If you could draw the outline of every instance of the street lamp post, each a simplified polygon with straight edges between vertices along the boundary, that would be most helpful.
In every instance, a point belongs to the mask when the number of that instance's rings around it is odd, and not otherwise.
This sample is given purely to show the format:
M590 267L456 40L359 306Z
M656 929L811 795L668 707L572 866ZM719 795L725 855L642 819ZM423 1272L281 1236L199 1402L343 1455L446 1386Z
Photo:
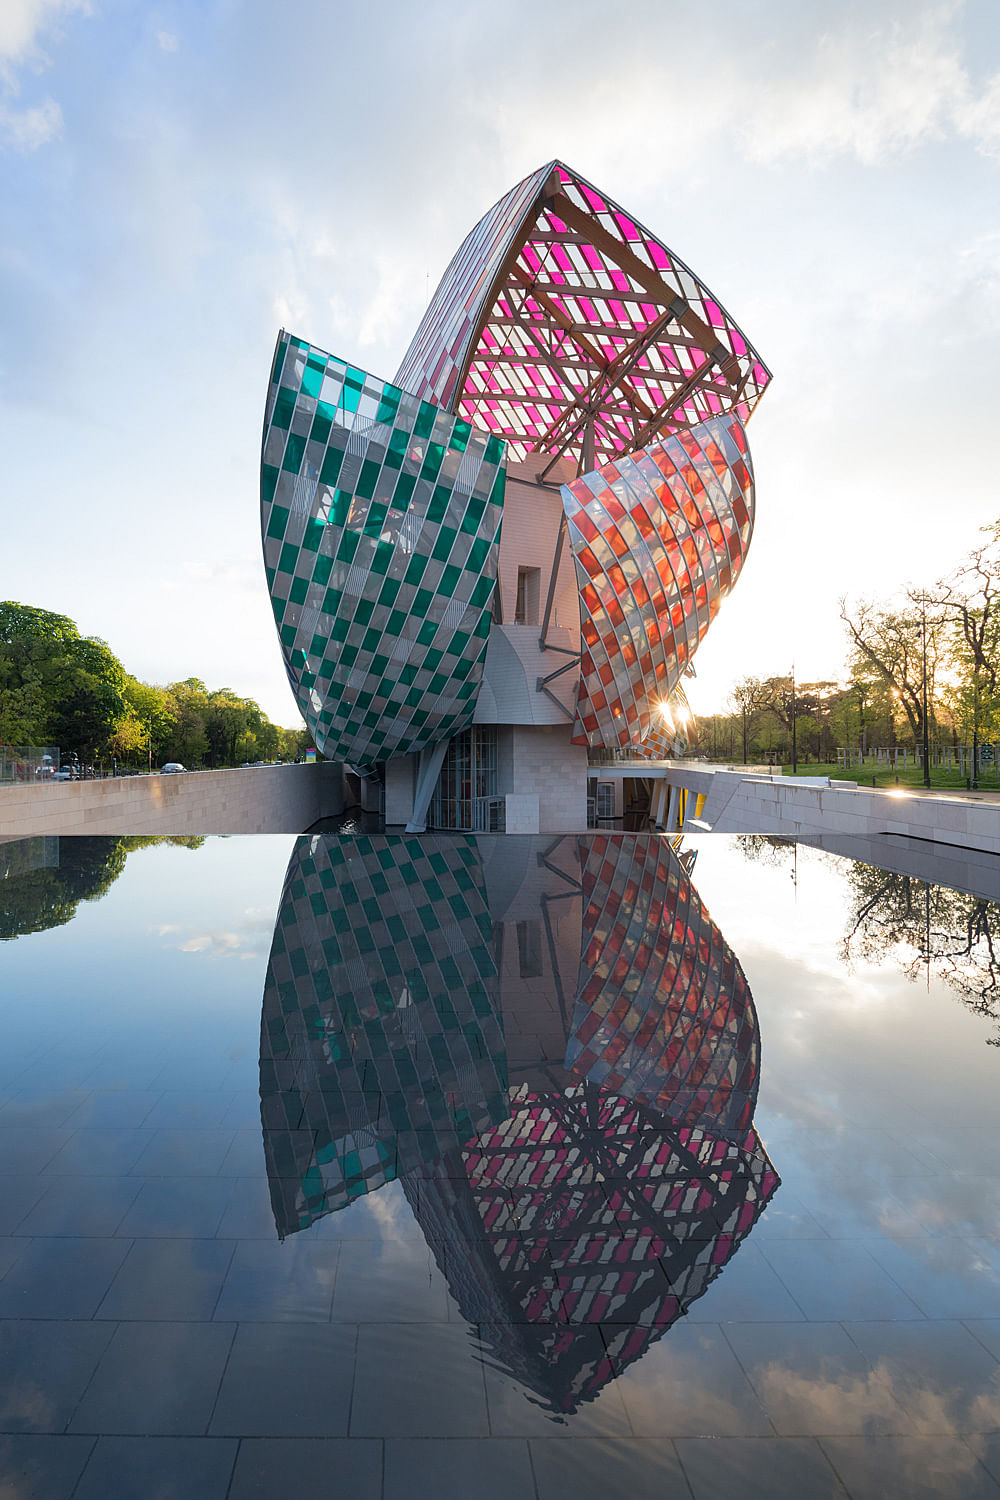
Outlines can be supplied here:
M792 757L792 774L797 775L797 745L796 722L796 694L795 669L793 661L791 671L791 735Z
M923 738L923 779L925 788L930 789L929 739L928 720L927 678L926 596L922 594L921 605L922 674L922 716Z
M979 749L978 736L979 693L978 686L978 665L973 663L973 686L974 690L973 715L973 752L972 775L972 789L978 790Z

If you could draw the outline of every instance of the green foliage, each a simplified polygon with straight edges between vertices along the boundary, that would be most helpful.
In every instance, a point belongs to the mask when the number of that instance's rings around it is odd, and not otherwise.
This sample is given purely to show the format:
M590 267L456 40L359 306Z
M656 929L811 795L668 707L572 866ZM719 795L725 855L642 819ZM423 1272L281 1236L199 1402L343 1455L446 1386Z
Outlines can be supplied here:
M123 871L129 852L161 842L196 848L204 841L200 838L123 837L111 838L77 836L58 840L34 839L18 840L0 849L0 873L3 877L3 902L0 906L0 940L7 940L64 925L73 918L81 901L99 900ZM35 852L43 859L42 845L58 844L58 863L50 866L33 861Z
M75 623L64 616L9 601L0 604L0 720L18 733L17 742L47 743L91 757L105 746L126 714L125 669L103 641L80 636ZM13 733L3 735L9 743L15 742Z
M160 765L173 759L189 767L221 767L293 755L312 743L305 728L285 730L272 723L256 703L225 688L210 691L202 680L191 677L164 687L144 683L129 674L103 640L81 636L75 623L66 616L9 601L0 603L0 740L12 745L52 744L87 761L113 757L126 766Z

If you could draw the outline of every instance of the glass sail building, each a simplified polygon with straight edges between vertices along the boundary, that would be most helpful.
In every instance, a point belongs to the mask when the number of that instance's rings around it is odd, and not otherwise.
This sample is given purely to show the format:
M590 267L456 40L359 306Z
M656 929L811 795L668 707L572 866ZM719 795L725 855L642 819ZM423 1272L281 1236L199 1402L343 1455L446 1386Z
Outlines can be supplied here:
M658 758L671 748L663 726L699 643L741 570L753 529L755 484L745 428L770 379L769 371L723 305L678 257L623 209L561 162L549 162L508 192L471 230L448 267L391 383L284 330L279 334L267 397L261 469L261 519L266 572L284 661L299 707L321 751L380 789L387 823L459 829L558 832L585 826L588 760L605 752Z
M303 835L291 856L273 938L262 1005L260 1087L263 1138L275 1228L283 1240L398 1181L462 1316L477 1328L483 1360L521 1380L548 1411L562 1416L593 1400L612 1378L640 1358L705 1291L740 1249L780 1182L754 1127L762 1051L756 1009L741 966L690 882L691 860L662 837L595 833L558 839Z

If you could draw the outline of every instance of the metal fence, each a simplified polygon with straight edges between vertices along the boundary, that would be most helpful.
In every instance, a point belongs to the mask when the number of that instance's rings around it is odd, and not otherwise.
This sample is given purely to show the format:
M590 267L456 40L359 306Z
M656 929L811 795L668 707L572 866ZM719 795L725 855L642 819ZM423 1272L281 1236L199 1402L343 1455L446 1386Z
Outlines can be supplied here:
M59 766L59 747L47 746L13 746L0 742L0 784L36 784L52 778Z

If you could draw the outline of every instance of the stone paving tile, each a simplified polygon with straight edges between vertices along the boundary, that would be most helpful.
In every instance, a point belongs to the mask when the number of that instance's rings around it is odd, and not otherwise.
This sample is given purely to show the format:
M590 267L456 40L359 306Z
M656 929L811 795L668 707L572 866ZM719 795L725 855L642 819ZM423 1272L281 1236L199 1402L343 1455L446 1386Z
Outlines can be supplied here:
M577 1436L628 1436L631 1431L617 1383L613 1380L604 1386L594 1399L581 1402L575 1412L566 1412L564 1406L569 1397L550 1375L550 1396L548 1401L513 1375L496 1367L503 1356L495 1353L509 1342L509 1330L504 1325L479 1325L478 1344L482 1351L491 1434L495 1436L524 1437ZM600 1367L606 1357L599 1327L573 1329L574 1368ZM543 1366L541 1374L544 1382L546 1373Z
M646 1350L641 1359L624 1369L616 1381L635 1435L646 1437L773 1435L773 1429L762 1404L718 1326L685 1324L675 1326L662 1340Z
M819 1441L853 1500L998 1500L1000 1487L967 1444L958 1439L935 1436L898 1436L869 1438L827 1437Z
M354 1240L341 1244L332 1312L333 1321L359 1322L411 1322L446 1321L448 1317L447 1284L439 1271L427 1246L412 1239L390 1240Z
M0 1106L0 1126L6 1127L21 1126L34 1127L47 1126L52 1127L67 1126L71 1129L81 1121L75 1121L75 1115L89 1096L89 1091L78 1088L71 1088L52 1094L49 1083L43 1083L41 1093L35 1090L16 1092Z
M450 1324L374 1325L360 1326L350 1432L354 1436L443 1437L488 1436L489 1428L482 1363L476 1358L474 1345L466 1330Z
M387 1440L385 1447L384 1500L442 1500L446 1497L474 1496L476 1500L535 1500L536 1488L527 1442L515 1439L453 1438L444 1439L422 1438ZM574 1487L563 1492L585 1500L586 1492Z
M783 1188L782 1192L776 1195L766 1207L753 1230L753 1245L759 1250L762 1245L773 1240L828 1238L828 1233L802 1202Z
M235 1249L235 1242L216 1239L162 1239L135 1239L97 1312L97 1317L124 1320L211 1320Z
M676 1447L695 1500L802 1500L847 1500L847 1493L816 1440L809 1437L679 1437Z
M1000 1430L1000 1364L962 1324L943 1320L924 1320L914 1323L848 1323L844 1329L891 1386L892 1392L910 1417L917 1432L955 1434Z
M32 1241L30 1236L18 1236L16 1237L6 1237L0 1240L0 1281L7 1273L30 1248Z
M72 1500L225 1500L237 1454L237 1444L234 1440L159 1436L102 1436L97 1443ZM277 1498L283 1492L279 1489L272 1492Z
M235 1332L233 1325L177 1323L120 1323L70 1424L70 1431L87 1433L199 1435L207 1430Z
M940 1319L991 1318L1000 1317L1000 1243L985 1238L969 1239L929 1235L921 1242L896 1243L884 1240L865 1242L873 1258L887 1271L925 1316ZM867 1315L878 1319L879 1314L874 1312Z
M393 1180L380 1189L375 1199L361 1198L352 1203L348 1209L329 1214L315 1223L307 1233L318 1238L373 1240L386 1236L411 1238L424 1245L426 1240L400 1183Z
M273 1242L276 1236L275 1222L268 1181L262 1172L253 1177L241 1176L230 1179L231 1185L225 1209L217 1230L217 1237L224 1239L262 1239Z
M869 1253L864 1244L830 1241L770 1243L763 1252L808 1318L823 1322L848 1319L889 1318L913 1319L921 1316L921 1310L888 1273ZM925 1236L919 1243L923 1246L927 1241Z
M676 1441L677 1451L694 1500L772 1500L847 1500L847 1494L817 1441L810 1438L761 1438L681 1438Z
M254 1439L241 1442L228 1500L332 1500L382 1500L383 1444L375 1440L352 1439ZM441 1494L437 1500L451 1500Z
M162 1095L162 1091L124 1088L115 1090L109 1089L93 1089L77 1106L66 1122L70 1127L108 1127L117 1128L144 1127L152 1110Z
M238 1327L209 1429L215 1435L321 1438L347 1435L353 1382L357 1331L355 1327L319 1324L245 1323Z
M282 1243L258 1240L238 1242L216 1308L215 1317L220 1320L299 1321L329 1322L335 1281L339 1247L329 1243L311 1242L294 1237Z
M216 1089L188 1090L165 1089L160 1093L143 1121L144 1129L172 1128L176 1129L219 1128L224 1125L230 1100L228 1095Z
M530 1449L537 1486L538 1500L563 1500L570 1495L575 1500L609 1500L609 1496L621 1496L633 1500L689 1500L690 1491L673 1442L666 1439L640 1438L582 1438L575 1441L531 1439Z
M774 1269L754 1245L745 1243L711 1284L703 1296L691 1306L686 1317L689 1322L727 1322L733 1320L743 1322L802 1321L805 1316Z
M221 1164L220 1171L223 1175L234 1177L265 1176L265 1160L260 1123L253 1126L236 1128L231 1144Z
M963 1324L974 1336L996 1359L1000 1362L1000 1319L966 1319Z
M86 1127L75 1130L69 1140L54 1154L45 1169L46 1173L83 1176L112 1176L128 1173L151 1142L151 1133L140 1127Z
M113 1235L141 1189L141 1181L131 1176L96 1176L92 1177L52 1176L46 1174L38 1180L44 1194L21 1222L18 1233L39 1236L102 1237Z
M872 1363L837 1323L812 1322L804 1324L726 1324L725 1334L779 1434L786 1436L807 1436L825 1433L852 1434L913 1431L912 1423L895 1397L892 1379L872 1367Z
M7 1500L69 1500L94 1447L94 1438L84 1437L24 1434L0 1437L0 1496Z
M155 1177L143 1182L136 1198L119 1227L119 1235L142 1237L206 1238L215 1236L227 1206L231 1190L230 1179L217 1178Z
M15 1175L29 1175L43 1170L71 1136L72 1132L68 1129L48 1126L5 1126L0 1115L0 1176Z
M133 1167L135 1174L148 1177L186 1175L197 1177L218 1175L236 1132L230 1126L216 1129L156 1129L148 1133L149 1140Z
M0 1283L0 1318L92 1318L129 1248L129 1242L123 1239L62 1237L58 1238L35 1238L30 1243L30 1253L22 1254Z
M3 1176L0 1180L0 1235L12 1234L47 1190L45 1183L36 1172L27 1174Z
M65 1429L115 1331L115 1324L85 1321L70 1322L19 1320L0 1323L0 1431L26 1433L59 1433Z
M990 1434L966 1436L965 1441L971 1450L982 1463L995 1481L1000 1485L1000 1432Z

